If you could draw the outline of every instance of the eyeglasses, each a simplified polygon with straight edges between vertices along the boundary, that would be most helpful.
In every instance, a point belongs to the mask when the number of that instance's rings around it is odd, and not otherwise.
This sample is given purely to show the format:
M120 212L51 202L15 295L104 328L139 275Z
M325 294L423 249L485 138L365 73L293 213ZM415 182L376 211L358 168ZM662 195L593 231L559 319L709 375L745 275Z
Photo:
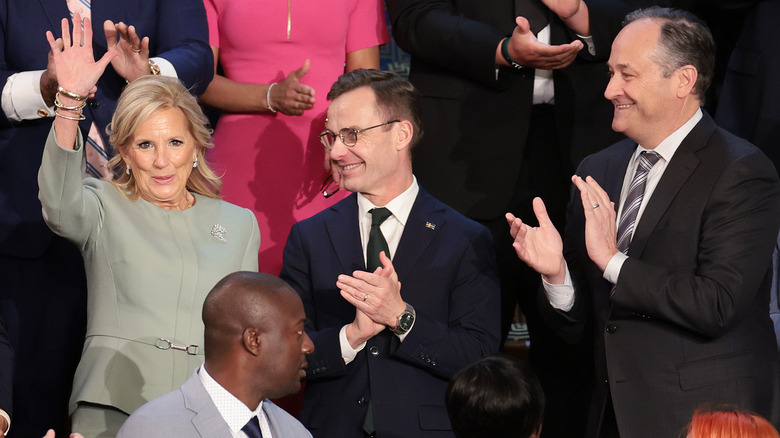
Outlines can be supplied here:
M331 150L337 138L340 138L346 147L351 147L356 144L359 133L372 129L392 124L401 121L399 120L393 120L388 122L365 128L360 129L346 128L341 129L338 134L335 133L327 129L318 135L323 145L327 150Z
M320 191L325 198L329 198L339 191L339 187L333 179L332 174L329 174L321 186Z

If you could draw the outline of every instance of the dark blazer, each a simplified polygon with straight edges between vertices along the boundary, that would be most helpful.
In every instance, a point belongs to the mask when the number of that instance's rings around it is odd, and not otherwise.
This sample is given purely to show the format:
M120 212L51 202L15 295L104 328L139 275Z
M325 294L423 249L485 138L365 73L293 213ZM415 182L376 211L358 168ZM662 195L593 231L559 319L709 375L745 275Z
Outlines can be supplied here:
M582 337L594 336L596 381L587 436L594 437L610 391L621 437L675 437L690 419L696 407L707 402L726 402L751 410L777 422L780 411L770 403L778 388L778 371L773 329L768 310L772 251L777 234L780 215L780 184L771 162L756 147L717 127L706 113L673 155L638 224L612 298L609 293L612 285L602 278L602 273L588 258L584 240L584 216L580 197L576 190L570 203L565 242L566 259L576 288L575 306L567 313L553 310L543 293L538 300L549 323L572 342L580 342ZM591 175L607 191L612 201L618 202L628 162L637 144L627 139L582 161L578 175Z
M393 35L400 48L412 55L409 79L419 91L425 135L414 151L414 167L421 184L429 188L433 195L472 219L485 220L499 218L505 213L514 189L525 150L532 105L534 69L517 70L510 67L495 68L495 50L501 39L510 35L515 27L514 0L472 1L387 0ZM614 36L619 32L622 16L642 1L588 0L597 57L588 56L586 48L571 66L554 72L556 125L562 147L562 162L569 163L570 173L582 158L622 138L610 129L613 106L602 97L608 81L608 71L605 64ZM577 36L555 17L551 22L551 44L572 42Z
M14 361L14 352L7 334L4 321L0 318L0 410L6 411L10 416L12 413L12 392Z
M402 298L416 309L417 317L413 328L402 343L388 329L370 339L354 360L345 366L339 344L338 331L355 318L355 308L341 297L335 283L338 275L365 269L358 225L357 198L354 194L330 208L293 226L284 253L284 264L281 275L302 297L307 317L306 329L315 345L315 352L310 356L301 419L315 437L363 437L362 425L369 399L372 403L377 435L383 437L453 437L444 403L447 380L458 370L473 360L496 353L499 346L499 289L491 236L487 229L466 218L440 202L421 188L392 261L402 284Z
M196 370L180 388L150 401L135 411L122 426L117 436L119 438L153 437L166 438L229 438L233 436L230 429L202 383ZM268 418L273 437L288 438L311 438L310 434L299 421L266 398L262 409Z
M103 22L108 19L134 25L140 37L150 36L150 55L164 58L172 63L180 79L196 94L202 93L213 77L213 55L208 44L208 32L203 3L199 0L130 0L116 1L96 0L92 2L93 46L97 60L107 51ZM52 123L52 118L12 122L0 110L0 255L28 258L39 256L46 250L54 236L42 221L36 177L46 138ZM8 76L22 71L45 70L50 49L44 33L50 29L57 39L61 33L61 18L70 17L65 0L1 0L0 8L0 88L5 85ZM126 83L109 65L97 85L97 93L84 110L86 120L79 124L85 137L93 120L103 134L114 111L118 97Z

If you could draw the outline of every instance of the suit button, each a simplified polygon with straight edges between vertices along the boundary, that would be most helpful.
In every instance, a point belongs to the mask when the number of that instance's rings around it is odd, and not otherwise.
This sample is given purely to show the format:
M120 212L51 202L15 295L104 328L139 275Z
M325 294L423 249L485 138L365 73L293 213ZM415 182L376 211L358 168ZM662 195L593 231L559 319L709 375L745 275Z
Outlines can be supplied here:
M369 348L369 353L373 356L377 356L379 355L379 351L378 347L374 346L373 346Z
M100 104L97 100L93 99L94 100L91 100L89 104L91 108L94 108L92 109L98 108L98 107Z
M359 406L364 406L366 404L367 400L365 397L360 397L357 401L357 402Z
M613 324L608 324L606 328L606 332L610 334L612 334L616 332L617 330L617 326Z

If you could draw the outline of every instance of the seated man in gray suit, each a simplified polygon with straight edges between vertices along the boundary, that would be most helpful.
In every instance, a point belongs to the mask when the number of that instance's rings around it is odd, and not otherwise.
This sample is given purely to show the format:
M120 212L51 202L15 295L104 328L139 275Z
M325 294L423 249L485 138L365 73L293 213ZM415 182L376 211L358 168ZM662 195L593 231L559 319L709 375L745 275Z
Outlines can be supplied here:
M294 290L283 281L273 275L251 272L236 272L225 277L210 292L204 301L202 316L205 327L205 363L177 390L150 401L132 414L119 431L118 437L233 437L266 438L311 437L310 433L294 418L267 399L281 397L298 391L307 366L306 354L313 352L314 346L304 330L305 316L302 302Z

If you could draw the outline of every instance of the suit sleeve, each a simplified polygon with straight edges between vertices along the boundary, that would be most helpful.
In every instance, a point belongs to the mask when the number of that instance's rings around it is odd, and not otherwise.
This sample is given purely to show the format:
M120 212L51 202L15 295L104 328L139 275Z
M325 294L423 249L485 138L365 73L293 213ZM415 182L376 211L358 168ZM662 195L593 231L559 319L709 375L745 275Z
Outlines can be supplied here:
M283 267L280 274L280 278L286 281L298 293L302 300L306 316L305 329L315 347L315 351L307 356L308 363L307 380L345 374L346 366L342 357L339 339L339 331L342 326L329 327L322 330L315 330L319 325L317 319L317 313L314 307L311 262L303 242L300 225L296 224L292 228L283 255ZM334 291L336 278L333 277Z
M258 254L261 238L259 228L256 217L251 210L245 209L244 212L249 216L248 219L251 225L251 230L249 238L246 245L245 252L243 257L241 269L255 272L258 271Z
M202 0L160 0L158 8L157 21L159 41L151 43L156 44L156 50L153 51L152 56L162 57L172 63L176 70L178 76L192 93L196 95L202 94L210 83L214 73L213 54L208 43L208 27L204 5Z
M470 362L498 352L500 337L500 293L493 241L487 229L482 229L471 237L465 250L453 266L456 274L449 296L449 318L446 322L431 317L422 312L417 312L415 325L402 343L394 336L393 343L393 355L416 366L447 379Z
M45 146L40 170L38 174L39 196L42 206L44 220L53 232L72 241L82 250L94 240L102 223L103 209L96 193L101 187L89 183L89 179L82 181L81 166L83 146L83 140L80 132L77 138L77 150L65 150L57 144L53 125Z
M10 416L12 412L12 390L13 376L14 354L13 349L8 338L3 320L0 318L0 410L3 410Z
M709 338L716 338L728 331L747 315L770 268L771 255L777 236L780 213L780 188L773 165L758 151L738 158L727 166L713 187L703 213L695 270L689 271L651 264L635 257L629 257L621 269L612 302L615 307L661 319Z

